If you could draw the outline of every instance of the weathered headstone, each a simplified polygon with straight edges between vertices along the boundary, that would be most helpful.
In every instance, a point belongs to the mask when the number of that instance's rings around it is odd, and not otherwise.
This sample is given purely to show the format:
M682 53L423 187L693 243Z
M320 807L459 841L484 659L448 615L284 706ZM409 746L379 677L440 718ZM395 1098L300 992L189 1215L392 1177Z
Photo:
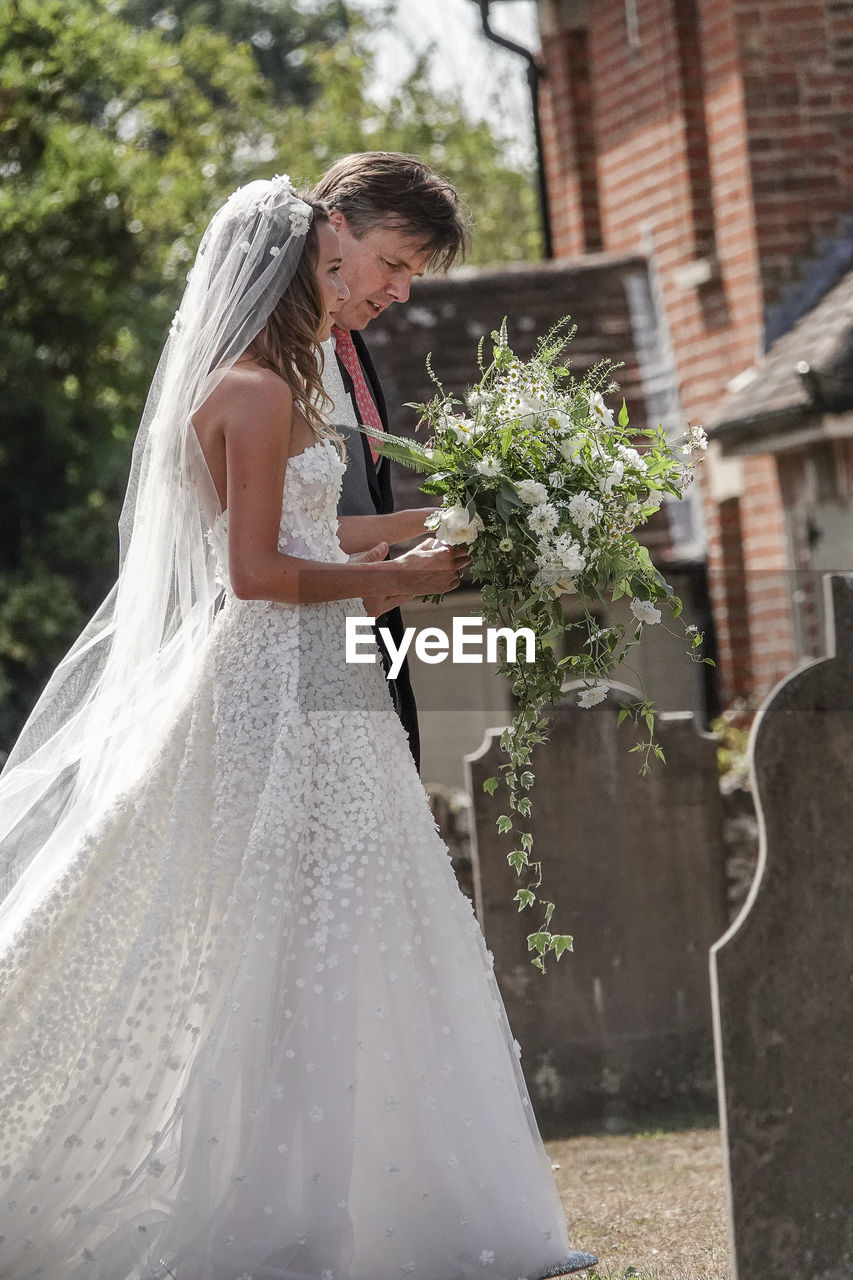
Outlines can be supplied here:
M552 1134L592 1121L618 1128L665 1113L713 1110L716 1098L707 950L727 925L721 809L713 738L697 731L690 713L662 715L658 733L669 763L655 766L650 776L638 776L638 757L628 751L636 733L627 723L617 729L618 709L639 695L615 684L607 701L587 711L571 695L556 708L549 744L536 752L533 797L534 853L544 861L544 888L557 905L553 928L574 934L575 950L541 975L530 963L525 937L540 921L531 911L518 912L512 896L524 884L506 864L510 837L498 835L495 823L505 801L482 793L482 783L502 761L497 729L467 762L474 809L474 868L479 913L513 1029L521 1045L525 1072L541 1126Z
M777 1280L782 1275L804 1280L850 1280L853 1275L853 826L853 577L827 578L827 637L835 636L834 655L793 674L778 687L765 704L753 730L751 757L762 830L758 872L741 914L712 951L712 970L722 1118L727 1149L733 1253L738 1280Z

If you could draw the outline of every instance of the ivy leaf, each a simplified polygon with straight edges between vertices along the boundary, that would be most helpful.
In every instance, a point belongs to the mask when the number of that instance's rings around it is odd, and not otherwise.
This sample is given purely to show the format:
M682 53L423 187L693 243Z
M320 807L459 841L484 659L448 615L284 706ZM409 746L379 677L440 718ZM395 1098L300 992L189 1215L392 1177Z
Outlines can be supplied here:
M494 795L498 786L498 779L494 777L491 777L483 781L483 791L490 795Z
M512 830L513 825L511 817L507 815L500 815L497 820L496 824L500 834L504 834Z
M530 889L519 889L515 895L515 899L519 904L518 908L519 912L535 904L535 895Z
M511 852L507 857L507 861L515 871L517 875L520 875L523 868L528 865L528 860L523 850L518 849Z
M573 951L573 937L570 935L554 935L552 938L551 946L557 960L559 960L565 951Z
M549 931L538 931L527 936L528 950L537 952L539 956L543 956L548 948L551 937Z

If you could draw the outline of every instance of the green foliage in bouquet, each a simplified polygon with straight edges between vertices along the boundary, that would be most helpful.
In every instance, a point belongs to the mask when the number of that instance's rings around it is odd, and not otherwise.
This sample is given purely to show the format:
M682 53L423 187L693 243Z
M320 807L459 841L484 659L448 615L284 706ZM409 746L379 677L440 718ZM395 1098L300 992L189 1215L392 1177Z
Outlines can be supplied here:
M541 908L541 925L528 936L528 946L541 970L550 952L558 959L572 944L571 936L551 932L554 904L542 895L542 866L532 858L533 840L530 830L533 749L549 735L546 707L565 695L566 680L576 680L579 706L590 708L607 697L607 680L666 607L677 619L682 605L634 533L659 508L665 493L680 499L692 476L692 466L706 444L703 429L691 426L682 440L670 442L664 429L631 431L624 399L616 417L603 398L612 388L612 365L603 361L578 380L561 360L572 333L566 319L540 340L530 361L519 360L508 345L506 323L493 335L493 360L485 367L482 341L477 355L481 378L461 402L446 393L433 375L438 391L431 403L415 406L432 438L425 444L390 436L375 441L382 452L399 462L427 473L421 489L442 499L441 509L427 522L436 537L449 544L468 544L472 579L481 585L483 615L490 626L531 630L535 637L535 660L527 663L523 644L515 656L505 651L501 671L511 682L518 710L501 739L507 811L496 820L500 832L513 839L508 862L530 881L515 894L520 910ZM620 711L619 719L632 718L644 735L631 749L639 753L642 773L663 753L655 738L655 709L648 700ZM628 597L632 621L601 627L589 609L596 602L608 604ZM689 655L700 661L701 636L691 627L685 628ZM565 636L579 630L581 643L566 657ZM564 613L564 597L576 595L579 608ZM484 789L494 794L500 780L489 778Z

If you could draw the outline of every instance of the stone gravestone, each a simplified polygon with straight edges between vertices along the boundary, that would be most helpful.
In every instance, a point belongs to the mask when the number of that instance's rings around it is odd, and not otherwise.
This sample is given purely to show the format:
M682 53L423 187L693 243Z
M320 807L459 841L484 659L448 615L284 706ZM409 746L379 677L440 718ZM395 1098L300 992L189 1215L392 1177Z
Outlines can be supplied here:
M519 914L512 896L524 884L506 863L511 837L499 835L495 824L505 802L482 792L482 783L500 764L499 730L491 731L479 753L466 759L474 811L474 867L478 912L514 1032L522 1047L522 1062L541 1127L552 1135L592 1122L617 1129L676 1112L711 1112L716 1104L707 951L727 926L721 808L713 738L697 731L690 712L661 715L658 733L669 763L656 765L648 777L638 776L638 757L628 751L637 734L628 722L617 729L618 710L639 695L615 684L607 701L587 711L571 695L555 709L550 742L534 755L533 819L534 853L543 860L547 894L558 904L552 927L573 934L575 950L550 963L544 977L531 965L525 938L540 922L531 910Z
M753 774L762 827L760 859L750 896L732 927L712 950L712 968L722 1121L727 1150L733 1252L738 1280L777 1280L782 1275L804 1280L850 1280L853 1275L853 822L853 578L827 578L827 638L835 635L835 654L793 674L778 687L765 704L754 727L751 748Z

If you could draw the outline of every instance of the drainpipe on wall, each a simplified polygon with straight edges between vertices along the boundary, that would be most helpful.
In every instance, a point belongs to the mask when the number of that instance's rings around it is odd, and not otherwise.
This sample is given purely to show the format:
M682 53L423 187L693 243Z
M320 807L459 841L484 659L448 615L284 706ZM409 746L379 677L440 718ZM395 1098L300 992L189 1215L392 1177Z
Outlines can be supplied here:
M554 256L545 164L539 110L539 86L545 72L530 50L492 30L489 19L490 0L473 0L479 7L483 33L492 42L524 58L527 63L527 79L531 97L537 165L537 181L544 259L551 260Z

